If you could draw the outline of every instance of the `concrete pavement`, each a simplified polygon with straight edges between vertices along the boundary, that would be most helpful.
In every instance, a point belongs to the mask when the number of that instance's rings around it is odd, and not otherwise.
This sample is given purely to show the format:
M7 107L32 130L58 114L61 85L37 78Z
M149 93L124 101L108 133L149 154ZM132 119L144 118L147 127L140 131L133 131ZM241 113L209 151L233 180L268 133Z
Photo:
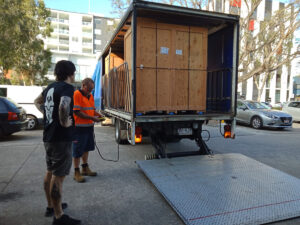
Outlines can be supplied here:
M181 220L160 194L137 167L134 160L143 160L145 154L153 153L153 148L147 139L144 144L134 146L126 145L120 145L120 161L116 163L103 161L95 150L90 155L90 162L91 168L100 174L96 177L88 177L86 183L79 184L72 180L73 169L65 181L63 195L63 200L70 205L65 212L71 216L81 219L84 225L109 225L156 224L164 225L168 224L177 225L183 224ZM0 141L0 225L50 225L53 219L43 217L46 205L42 186L45 169L44 149L41 137L42 130L20 132ZM300 178L300 153L299 149L300 143L300 126L296 125L293 129L284 131L270 130L256 130L246 127L239 127L236 140L226 140L221 137L217 127L207 127L211 134L211 138L207 145L216 153L238 152L297 177ZM97 143L104 157L114 159L117 155L117 146L114 140L114 129L110 127L96 127L95 132ZM168 151L179 149L197 150L194 142L183 139L180 143L168 145ZM273 224L300 224L300 218Z

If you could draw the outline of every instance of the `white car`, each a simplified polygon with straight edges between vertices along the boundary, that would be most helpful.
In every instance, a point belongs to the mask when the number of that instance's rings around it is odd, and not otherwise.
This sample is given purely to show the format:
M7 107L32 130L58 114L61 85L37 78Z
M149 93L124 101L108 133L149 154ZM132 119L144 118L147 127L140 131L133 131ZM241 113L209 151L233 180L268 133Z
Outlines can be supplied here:
M288 102L283 105L282 111L287 113L291 115L292 115L294 121L298 121L299 123L300 119L300 101L290 101L292 102Z

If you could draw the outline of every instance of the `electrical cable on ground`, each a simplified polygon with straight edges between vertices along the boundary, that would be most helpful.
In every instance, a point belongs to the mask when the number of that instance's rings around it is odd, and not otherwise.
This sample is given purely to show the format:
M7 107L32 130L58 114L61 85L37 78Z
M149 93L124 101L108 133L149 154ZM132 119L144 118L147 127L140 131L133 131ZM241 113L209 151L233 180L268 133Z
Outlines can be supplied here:
M97 145L95 137L95 132L94 135L94 143L99 155L104 161L117 162L119 161L119 144L118 142L117 149L117 159L116 160L112 159L107 159L102 156L100 152L100 150Z

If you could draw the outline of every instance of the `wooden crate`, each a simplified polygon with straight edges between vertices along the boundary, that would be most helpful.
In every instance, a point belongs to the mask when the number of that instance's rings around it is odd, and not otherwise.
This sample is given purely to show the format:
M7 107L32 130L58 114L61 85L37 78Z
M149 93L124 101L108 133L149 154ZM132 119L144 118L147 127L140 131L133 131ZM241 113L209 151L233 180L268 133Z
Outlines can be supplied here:
M160 110L165 111L191 110L202 111L206 111L206 84L207 52L207 28L185 26L170 24L160 23L153 19L149 18L142 18L138 17L137 19L136 78L136 112L144 112ZM124 40L124 59L129 65L129 72L132 73L131 64L132 66L132 41L131 30L129 29L126 34Z
M204 111L206 110L206 99L207 79L207 71L199 70L189 70L189 103L188 108L189 110Z

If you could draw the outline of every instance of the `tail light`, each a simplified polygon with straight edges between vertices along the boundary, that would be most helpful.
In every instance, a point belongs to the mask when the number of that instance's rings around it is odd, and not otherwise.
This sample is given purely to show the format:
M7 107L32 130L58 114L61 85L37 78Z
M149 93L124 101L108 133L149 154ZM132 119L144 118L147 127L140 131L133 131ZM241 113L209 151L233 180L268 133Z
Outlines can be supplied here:
M135 130L135 143L141 143L142 141L142 128L140 127L136 127Z
M224 138L231 138L231 125L227 124L224 126Z
M18 120L19 119L17 113L13 112L8 112L8 120L11 120L9 121L14 120Z

